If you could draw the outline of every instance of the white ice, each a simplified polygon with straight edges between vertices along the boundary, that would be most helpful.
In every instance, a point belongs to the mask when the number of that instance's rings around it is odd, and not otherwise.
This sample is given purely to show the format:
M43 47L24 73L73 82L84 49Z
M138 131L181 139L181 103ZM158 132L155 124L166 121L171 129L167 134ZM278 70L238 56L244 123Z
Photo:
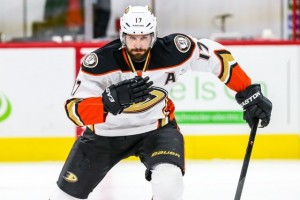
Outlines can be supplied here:
M300 160L251 160L245 182L241 200L300 200ZM233 200L235 193L242 165L242 160L211 160L207 161L186 161L185 190L185 200ZM49 197L56 183L55 183L63 164L62 162L43 162L41 163L0 163L0 200L48 200ZM144 166L138 162L132 161L124 161L115 166L89 197L90 200L151 200L151 190L150 183L144 179Z

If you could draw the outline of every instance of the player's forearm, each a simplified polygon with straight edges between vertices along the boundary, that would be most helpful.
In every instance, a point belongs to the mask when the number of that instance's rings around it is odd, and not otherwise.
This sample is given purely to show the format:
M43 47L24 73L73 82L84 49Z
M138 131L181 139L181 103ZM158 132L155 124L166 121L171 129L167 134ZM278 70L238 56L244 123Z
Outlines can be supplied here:
M218 77L226 86L235 91L238 92L245 90L250 84L251 86L251 80L235 59L233 55L225 48L221 49L222 46L217 49L214 50L214 55L210 57L212 58L210 59L218 60L217 63L217 67L213 68L219 69L218 76Z
M102 101L102 97L90 97L92 98L87 98L83 99L75 98L67 100L65 104L65 108L68 118L74 123L78 126L83 126L95 124L104 122L106 114L105 115L104 107Z
M231 67L231 73L228 74L228 77L226 82L223 82L227 85L226 86L235 91L238 92L244 91L250 84L251 86L251 80L248 76L239 65L237 62L236 65L232 66Z

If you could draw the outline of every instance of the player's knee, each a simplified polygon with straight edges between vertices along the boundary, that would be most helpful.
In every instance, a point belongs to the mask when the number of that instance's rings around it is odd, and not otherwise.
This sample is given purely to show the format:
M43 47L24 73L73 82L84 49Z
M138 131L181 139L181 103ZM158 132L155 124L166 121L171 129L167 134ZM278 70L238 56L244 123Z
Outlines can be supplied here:
M167 164L163 163L165 164L157 164L152 171L152 180L151 180L153 195L153 200L182 200L183 198L183 179L181 170L178 166L171 164Z
M49 200L78 200L80 199L71 196L63 191L58 187L57 186L54 190L52 195Z

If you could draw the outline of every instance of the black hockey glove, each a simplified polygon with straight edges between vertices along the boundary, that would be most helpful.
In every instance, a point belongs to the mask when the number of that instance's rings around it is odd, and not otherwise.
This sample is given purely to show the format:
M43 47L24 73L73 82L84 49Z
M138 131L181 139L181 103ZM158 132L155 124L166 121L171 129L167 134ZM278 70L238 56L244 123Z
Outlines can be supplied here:
M106 88L104 92L102 94L102 98L104 105L105 110L108 112L112 113L114 115L120 114L124 109L135 103L141 102L145 100L152 95L148 94L153 90L149 88L153 83L152 81L148 81L149 77L144 78L136 76L135 78L130 79L122 81L116 84L114 84Z
M259 119L260 123L259 125L261 128L265 127L269 124L270 118L271 117L272 105L271 101L264 96L263 95L261 91L261 88L259 84L255 84L248 86L245 90L236 94L235 97L238 103L243 107L244 111L243 115L243 119L246 120L250 127L254 126L253 125L254 119Z

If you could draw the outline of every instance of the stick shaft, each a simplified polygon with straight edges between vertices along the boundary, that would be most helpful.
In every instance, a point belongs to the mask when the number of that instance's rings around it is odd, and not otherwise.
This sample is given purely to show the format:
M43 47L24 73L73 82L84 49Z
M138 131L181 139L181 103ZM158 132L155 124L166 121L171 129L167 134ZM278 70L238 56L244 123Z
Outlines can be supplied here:
M243 162L242 169L240 175L239 181L237 187L235 196L234 200L240 200L246 176L250 160L253 147L256 134L258 124L258 120L257 120L255 121L254 121L253 125L251 129L251 130L247 147L245 156Z

